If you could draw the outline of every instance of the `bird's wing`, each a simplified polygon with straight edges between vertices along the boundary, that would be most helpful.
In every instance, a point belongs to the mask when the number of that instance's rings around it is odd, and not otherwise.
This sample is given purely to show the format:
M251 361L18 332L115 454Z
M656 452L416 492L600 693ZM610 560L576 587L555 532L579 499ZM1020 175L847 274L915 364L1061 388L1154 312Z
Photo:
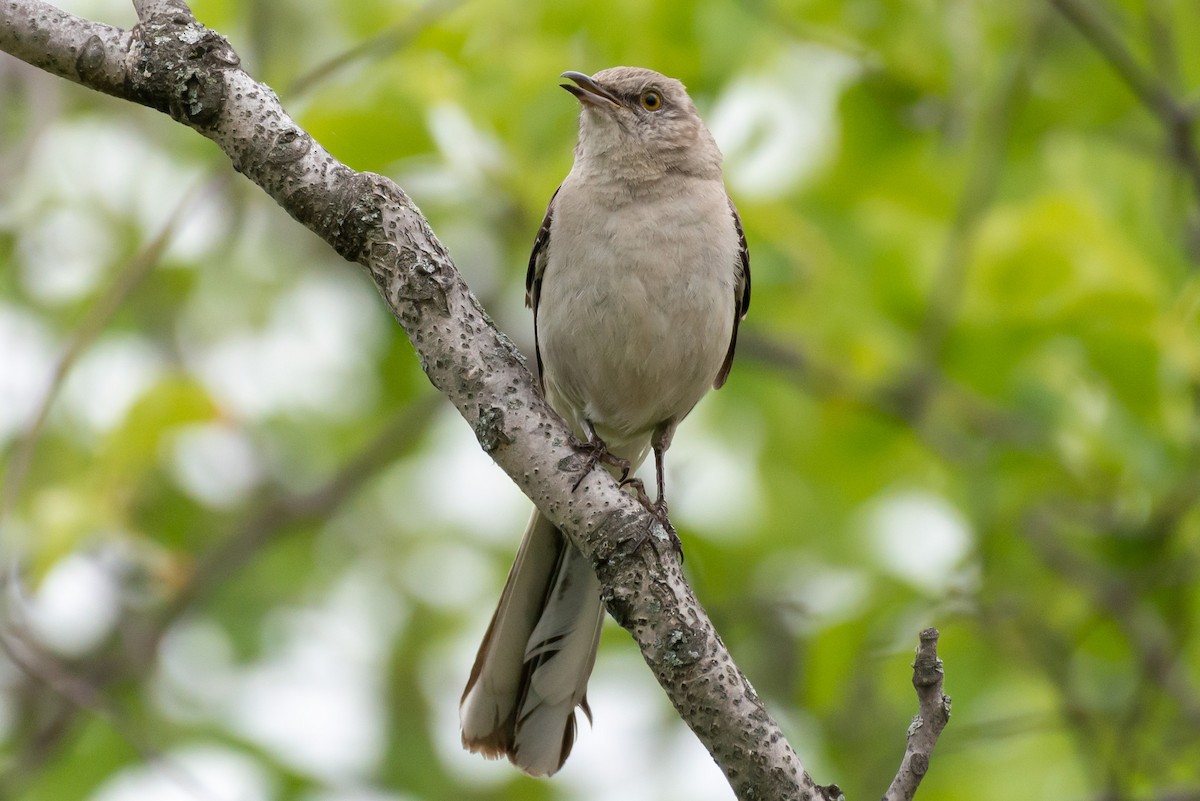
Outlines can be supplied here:
M533 310L535 346L539 385L543 385L542 372L543 368L538 331L537 321L542 279L548 255L551 223L560 186L554 193L549 201L545 215L536 235L529 260L526 281L526 305Z
M733 201L729 198L729 206L739 243L739 259L736 267L736 276L733 299L735 314L730 341L726 356L714 382L714 388L719 389L725 382L731 369L735 352L739 323L745 316L749 308L751 293L751 279L749 251L741 220ZM549 214L546 222L548 226Z

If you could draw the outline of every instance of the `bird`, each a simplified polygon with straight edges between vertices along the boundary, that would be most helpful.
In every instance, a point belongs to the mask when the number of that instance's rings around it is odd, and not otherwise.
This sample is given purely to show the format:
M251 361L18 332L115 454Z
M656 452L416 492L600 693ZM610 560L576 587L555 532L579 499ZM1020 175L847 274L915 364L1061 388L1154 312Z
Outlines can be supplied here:
M541 388L550 406L566 421L577 443L591 455L588 470L599 460L662 520L668 521L662 462L676 428L708 390L725 384L733 361L739 324L750 306L750 257L739 213L723 185L721 152L681 82L649 69L619 66L593 74L564 71L562 87L579 99L580 121L573 166L551 199L533 245L526 278L526 303L533 311L536 359ZM459 703L462 746L490 758L505 757L530 776L549 776L561 769L575 741L577 707L592 721L585 690L595 661L604 614L599 582L589 561L535 508ZM654 451L658 498L651 504L640 482L627 477Z

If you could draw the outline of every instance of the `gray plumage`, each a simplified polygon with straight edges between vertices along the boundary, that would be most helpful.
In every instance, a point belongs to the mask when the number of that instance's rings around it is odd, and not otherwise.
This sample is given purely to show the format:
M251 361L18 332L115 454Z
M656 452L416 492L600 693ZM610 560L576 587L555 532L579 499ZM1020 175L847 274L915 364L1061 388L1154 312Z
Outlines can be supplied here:
M533 308L539 373L546 398L583 442L594 432L612 454L637 466L655 449L662 511L661 460L676 427L710 387L721 387L730 371L739 321L748 309L750 288L749 258L740 221L721 180L721 153L680 82L641 68L615 67L591 76L564 72L575 84L563 86L580 100L582 110L574 166L551 200L533 247L527 279L527 303ZM471 674L460 707L463 746L492 758L504 756L531 775L551 775L561 767L574 741L576 706L587 712L586 684L594 663L604 613L591 564L535 509Z

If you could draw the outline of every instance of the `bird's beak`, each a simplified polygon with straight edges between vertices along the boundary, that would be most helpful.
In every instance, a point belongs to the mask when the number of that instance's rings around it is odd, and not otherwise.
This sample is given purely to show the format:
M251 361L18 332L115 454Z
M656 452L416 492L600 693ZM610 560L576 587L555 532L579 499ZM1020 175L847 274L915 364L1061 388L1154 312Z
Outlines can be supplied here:
M591 77L577 71L566 71L560 76L572 81L577 85L561 84L562 88L573 94L584 106L589 105L599 108L610 108L620 105L620 99L610 91L594 81Z

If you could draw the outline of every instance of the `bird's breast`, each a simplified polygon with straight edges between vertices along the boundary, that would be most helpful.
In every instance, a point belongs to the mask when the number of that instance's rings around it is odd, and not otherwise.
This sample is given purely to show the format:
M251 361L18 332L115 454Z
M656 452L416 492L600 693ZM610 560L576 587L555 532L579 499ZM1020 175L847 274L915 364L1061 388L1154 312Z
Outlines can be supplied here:
M584 416L594 424L602 437L638 437L665 420L682 418L709 388L723 361L732 334L738 240L723 187L716 181L699 187L683 185L679 192L606 204L575 195L567 183L560 192L552 226L538 310L538 336L550 402L568 418Z

